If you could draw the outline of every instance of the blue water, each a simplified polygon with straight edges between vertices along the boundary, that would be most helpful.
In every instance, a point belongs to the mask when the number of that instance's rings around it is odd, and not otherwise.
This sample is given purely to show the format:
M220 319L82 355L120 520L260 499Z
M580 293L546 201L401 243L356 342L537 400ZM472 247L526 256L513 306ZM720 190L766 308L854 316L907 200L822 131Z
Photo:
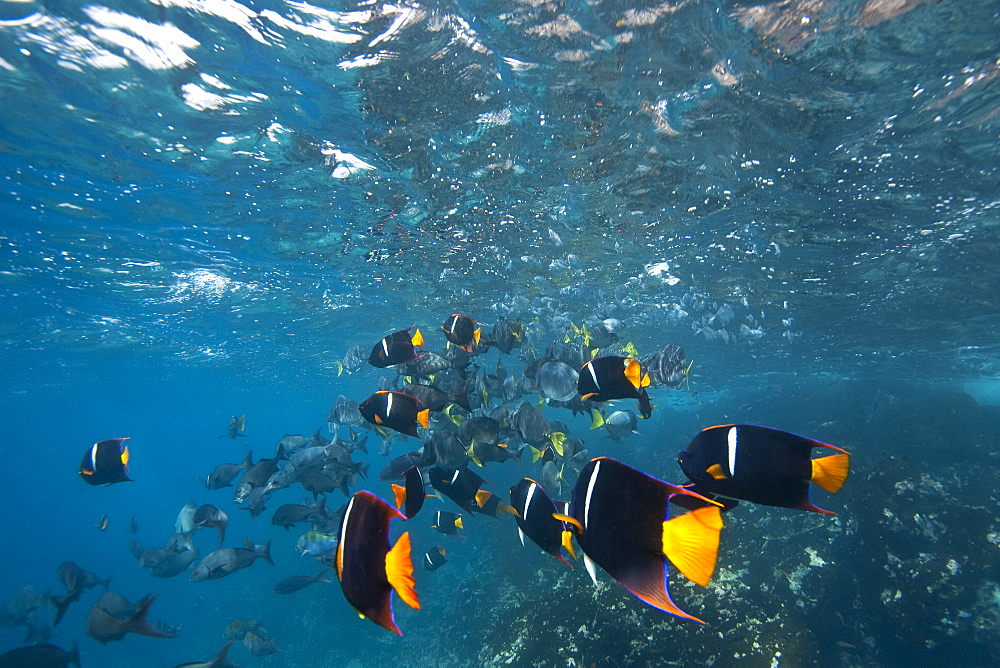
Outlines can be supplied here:
M240 665L647 665L910 665L941 661L1000 662L996 420L1000 397L996 260L999 251L1000 3L842 1L747 3L344 2L141 0L88 3L1 0L0 5L0 422L5 428L0 601L28 586L62 594L55 568L68 559L105 578L128 600L159 592L151 617L182 629L175 640L133 636L103 646L85 634L85 618L101 590L88 590L51 634L54 645L78 647L87 666L170 666L211 657L232 618L260 619L283 651L260 659L236 644L230 658ZM360 402L393 372L336 373L346 351L416 322L434 351L444 347L438 325L456 311L490 324L520 316L539 355L578 324L613 318L642 355L676 343L693 363L690 387L653 389L654 415L620 444L560 408L543 409L586 441L590 456L611 455L669 481L684 482L674 457L704 427L733 421L764 424L840 445L853 453L851 478L840 494L812 493L837 518L744 505L727 515L716 578L707 590L671 579L677 604L708 622L703 628L646 607L604 576L602 587L520 542L509 518L474 517L460 540L434 533L429 516L410 522L416 557L439 542L449 550L445 568L416 574L421 611L396 603L402 639L356 617L334 582L281 598L270 593L278 579L320 570L292 549L304 526L287 532L270 524L271 509L307 496L299 487L278 491L257 519L202 483L216 464L272 454L283 434L312 434L340 394ZM273 540L274 560L210 583L152 578L127 551L131 516L145 545L162 545L187 501L224 507L232 518L226 543ZM82 453L96 440L129 435L134 483L92 489L76 475ZM541 469L525 460L480 470L497 494ZM374 434L369 477L351 485L391 499ZM474 362L491 372L499 359L519 375L528 360L491 350ZM245 414L247 439L220 439L230 415ZM21 645L24 629L0 626L0 650ZM420 446L413 438L393 445L390 458ZM214 534L198 532L202 553L213 549ZM36 623L51 623L52 607L35 611Z

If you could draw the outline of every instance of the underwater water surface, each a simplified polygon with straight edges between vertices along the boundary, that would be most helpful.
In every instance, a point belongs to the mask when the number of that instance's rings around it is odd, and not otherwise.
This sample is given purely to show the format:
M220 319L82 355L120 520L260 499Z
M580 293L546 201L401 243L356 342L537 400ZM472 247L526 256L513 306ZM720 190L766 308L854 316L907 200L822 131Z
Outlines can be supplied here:
M1000 2L906 1L677 2L146 0L87 2L0 0L0 423L5 427L0 601L13 601L0 628L0 652L45 638L92 666L169 666L211 658L233 619L259 620L279 651L259 657L238 640L228 658L245 666L496 665L988 665L1000 662L1000 522L996 426L1000 411L1000 178ZM379 470L450 425L442 416L418 437L384 438L369 425L331 426L327 416L340 395L359 403L399 374L345 359L353 345L368 353L383 336L416 324L429 351L446 352L442 323L455 312L475 318L487 337L500 322L521 322L521 341L509 353L488 345L434 381L451 391L469 377L476 414L540 404L531 364L581 345L594 354L650 355L672 343L692 362L680 382L650 386L653 413L620 441L591 426L593 417L548 402L540 412L585 445L587 456L561 458L553 498L566 499L588 457L611 456L670 483L686 483L676 456L706 426L735 423L765 425L842 447L851 453L851 476L838 494L812 488L812 501L836 516L743 503L725 514L718 563L708 588L669 573L672 599L704 625L647 606L602 572L596 588L580 561L571 569L519 538L511 517L466 516L460 538L432 529L434 511L460 512L452 500L431 498L413 521L393 521L391 535L410 532L421 610L394 603L401 637L358 617L333 579L285 596L271 591L286 576L318 574L324 565L294 549L308 522L286 530L270 521L275 508L314 498L297 483L274 492L257 518L233 500L234 488L206 489L205 479L219 464L273 457L285 435L369 438L348 486L393 501ZM227 511L226 547L270 541L272 560L212 581L153 577L128 545L164 546L187 502ZM131 602L158 593L149 613L173 639L134 635L104 644L87 635L87 619L105 588L85 589L57 625L47 597L18 608L19 592L63 596L58 567L71 560ZM80 459L96 441L128 436L131 482L95 488L80 481ZM528 444L506 432L520 460L470 465L504 503L517 480L544 475ZM428 572L418 562L436 544L446 548L447 564ZM219 547L215 531L192 535L201 557ZM478 391L507 374L520 389ZM244 436L228 438L227 422L244 414ZM349 499L336 489L325 496L331 513ZM621 399L600 412L637 408Z

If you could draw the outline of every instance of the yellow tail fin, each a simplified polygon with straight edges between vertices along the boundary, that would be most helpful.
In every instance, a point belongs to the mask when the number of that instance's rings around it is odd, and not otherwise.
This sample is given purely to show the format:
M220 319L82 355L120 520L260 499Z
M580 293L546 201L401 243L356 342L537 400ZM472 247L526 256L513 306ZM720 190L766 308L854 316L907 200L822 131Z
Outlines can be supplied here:
M417 329L411 339L412 346L424 346L424 340L422 334L419 329Z
M662 544L664 553L679 571L693 582L702 586L708 585L716 566L721 529L723 525L720 509L716 506L707 506L663 522Z
M636 359L631 359L625 369L625 375L628 381L637 389L641 387L641 368L639 363Z
M812 460L812 467L811 480L828 492L835 493L841 489L849 474L849 454L836 454Z
M560 456L564 456L564 444L566 440L566 434L562 432L552 432L550 435L550 441L555 452Z
M425 428L429 428L429 408L418 412L416 417L418 422Z
M413 577L413 569L411 557L411 544L408 532L402 534L393 548L387 553L385 561L386 576L389 583L404 602L412 608L419 609L420 605L418 597L415 591L415 581Z
M592 409L592 423L590 427L591 430L597 429L603 426L605 422L603 415L596 409Z

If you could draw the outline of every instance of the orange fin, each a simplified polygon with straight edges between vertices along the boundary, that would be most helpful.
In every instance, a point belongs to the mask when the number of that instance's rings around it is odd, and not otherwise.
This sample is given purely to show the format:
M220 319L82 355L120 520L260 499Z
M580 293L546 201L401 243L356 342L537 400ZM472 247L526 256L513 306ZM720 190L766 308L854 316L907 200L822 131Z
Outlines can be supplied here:
M625 375L629 382L637 389L642 388L641 373L641 368L639 362L633 358L632 358L625 369Z
M708 585L716 566L721 530L723 526L720 509L716 506L706 506L663 522L662 542L664 554L682 574L692 581L702 586Z
M516 517L520 517L520 515L516 509L512 506L504 503L499 503L497 508L498 514L508 514L512 515Z
M812 464L811 480L828 492L835 493L841 489L849 474L849 454L837 454L811 460Z
M462 529L464 529L463 521L461 517L460 517L455 520L454 524L457 528Z
M401 508L406 499L406 488L397 484L393 483L392 487L395 497L396 508L399 509Z
M473 333L473 338L474 342L478 345L480 343L481 335L481 328L476 328Z
M411 557L411 544L408 532L402 534L394 546L387 554L385 560L386 579L404 602L412 608L419 609L420 605L418 597L415 591L415 581L413 577L413 569Z
M129 451L128 446L125 446L121 454L121 461L123 465L126 472L129 472Z
M418 328L414 334L411 338L411 342L413 346L424 346L424 340L422 334Z
M574 560L578 560L576 553L571 540L572 532L565 529L562 533L562 545L572 557Z
M383 420L381 418L378 414L375 414L374 417L375 420L378 425L379 425L383 424Z
M560 521L568 523L574 527L575 533L579 534L583 534L583 527L581 523L575 518L569 516L556 513L553 513L552 517Z
M710 466L706 471L713 479L718 480L724 480L728 477L723 470L720 464L717 463Z
M418 422L425 428L429 428L429 409L424 409L426 410L419 411L416 416Z

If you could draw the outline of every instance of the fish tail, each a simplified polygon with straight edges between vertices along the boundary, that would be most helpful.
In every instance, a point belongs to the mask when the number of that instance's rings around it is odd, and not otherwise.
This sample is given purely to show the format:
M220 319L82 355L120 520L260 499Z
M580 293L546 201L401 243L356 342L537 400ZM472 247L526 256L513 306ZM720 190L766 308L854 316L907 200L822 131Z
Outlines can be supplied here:
M257 556L264 559L273 566L274 564L270 554L270 550L272 542L270 538L257 552Z
M707 586L716 567L721 530L723 526L720 508L714 505L700 508L663 522L662 545L664 554L685 577L702 586Z
M408 532L404 532L400 537L393 548L387 553L385 563L387 580L403 601L412 608L421 609L418 596L414 589L415 585L411 555L411 543Z
M812 467L811 480L828 492L835 493L841 489L849 474L849 454L837 454L811 460Z
M165 632L155 627L149 623L148 616L149 609L159 594L155 594L145 598L141 603L136 613L126 624L126 629L131 632L140 635L159 638L173 638L175 634Z

